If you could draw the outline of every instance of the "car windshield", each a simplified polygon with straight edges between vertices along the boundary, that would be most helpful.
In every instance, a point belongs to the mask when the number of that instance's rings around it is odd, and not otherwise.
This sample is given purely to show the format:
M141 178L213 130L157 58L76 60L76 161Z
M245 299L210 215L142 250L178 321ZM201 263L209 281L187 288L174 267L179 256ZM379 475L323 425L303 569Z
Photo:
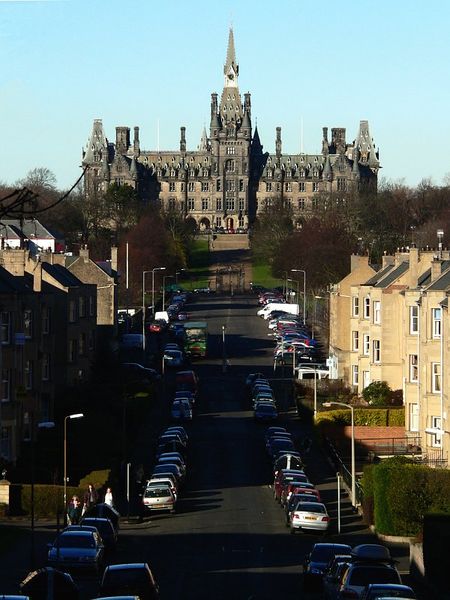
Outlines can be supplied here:
M355 568L351 571L350 576L348 581L351 586L364 586L374 583L400 583L399 577L396 571L392 568L385 566L375 566L366 565Z
M61 535L55 543L53 547L68 548L95 548L95 541L92 536L72 535Z

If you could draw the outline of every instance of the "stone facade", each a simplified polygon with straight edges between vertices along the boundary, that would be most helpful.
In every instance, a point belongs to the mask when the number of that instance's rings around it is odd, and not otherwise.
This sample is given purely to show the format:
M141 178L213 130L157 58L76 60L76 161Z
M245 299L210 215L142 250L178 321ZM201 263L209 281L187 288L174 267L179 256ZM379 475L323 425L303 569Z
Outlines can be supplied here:
M421 439L421 445L430 463L448 466L450 445L448 418L449 405L450 323L448 311L448 297L450 293L450 253L446 250L419 250L414 247L384 257L381 269L364 280L370 266L361 269L361 262L352 261L353 271L330 290L330 358L331 376L342 380L359 394L373 381L386 381L392 390L402 390L406 416L405 431L407 436Z
M281 127L276 130L275 154L264 153L257 129L253 130L251 116L251 95L247 93L242 97L238 87L239 67L236 60L233 31L230 29L226 61L224 67L224 86L219 102L218 93L211 94L211 115L209 133L204 129L197 151L187 150L185 127L181 127L179 149L175 151L148 151L140 149L139 128L134 126L134 137L132 142L129 127L116 127L116 142L112 143L107 140L101 119L94 120L92 132L83 153L82 162L84 167L88 167L85 178L85 193L92 198L105 192L111 183L127 184L134 188L142 200L149 202L158 201L164 210L178 210L187 218L194 219L200 229L223 227L229 230L246 229L264 208L279 202L292 207L296 219L300 220L312 212L320 195L326 193L342 194L341 202L349 191L371 188L376 189L379 158L370 135L368 121L361 121L356 141L347 143L345 128L332 128L330 141L327 128L323 129L322 153L317 155L304 154L282 155Z

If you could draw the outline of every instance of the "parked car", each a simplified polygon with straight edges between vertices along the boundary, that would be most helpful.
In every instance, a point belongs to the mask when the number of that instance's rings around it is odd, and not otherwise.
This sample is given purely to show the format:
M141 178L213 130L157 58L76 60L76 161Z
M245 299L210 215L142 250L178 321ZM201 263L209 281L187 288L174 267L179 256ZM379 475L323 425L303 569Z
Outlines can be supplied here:
M183 427L179 425L175 426L171 426L167 427L164 431L164 433L177 433L180 438L185 445L187 444L188 440L188 436L184 427Z
M137 595L140 600L157 600L159 597L159 589L148 563L131 563L129 564L117 564L107 566L104 572L99 592L99 596L116 596L120 594Z
M316 499L310 495L306 493L295 493L297 494L292 494L290 498L284 503L285 517L285 523L288 528L290 525L290 520L293 510L295 510L299 502L309 502Z
M180 350L174 349L169 349L164 351L163 358L164 363L165 367L172 368L178 368L182 367L185 361L184 354Z
M346 544L324 543L316 543L309 554L305 558L303 564L303 583L305 590L314 588L322 584L323 575L330 560L335 554L351 554L352 547Z
M360 599L366 587L370 584L376 583L393 584L402 584L401 578L391 558L388 548L382 545L376 544L361 544L353 549L351 553L352 557L351 561L344 570L338 585L338 598L351 598Z
M176 493L174 491L169 485L160 485L153 483L146 486L143 496L143 505L145 512L150 513L156 511L168 511L171 513L175 512L175 507L177 499Z
M64 600L79 600L79 590L72 577L69 573L49 567L45 567L30 572L20 584L20 592L25 596L17 596L17 599L22 598L45 598L49 597L56 598L64 598ZM15 598L12 596L5 596L5 598Z
M133 363L127 362L121 364L121 369L123 373L126 380L139 381L156 381L161 378L160 374L154 369L145 367L138 363Z
M104 503L98 503L88 508L84 516L85 518L90 517L101 517L108 518L112 523L116 531L118 532L120 524L119 520L120 516L119 512L113 507L108 504Z
M323 503L313 502L303 502L299 502L290 515L290 530L292 535L298 530L312 530L324 533L329 529L330 519L326 507Z
M343 570L351 560L351 554L337 554L331 558L324 572L323 579L323 594L325 600L338 600L338 586Z
M89 526L96 527L100 535L106 550L109 551L114 551L117 545L118 535L116 530L112 522L109 518L101 517L83 517L81 521L81 526Z
M99 534L91 531L63 531L58 535L53 544L48 544L48 561L49 565L57 568L60 567L67 569L94 570L97 573L101 571L104 561L104 545Z
M263 403L259 403L254 410L254 415L255 421L260 422L269 422L277 420L278 414L276 407L272 404Z
M171 416L172 420L179 421L191 421L193 417L192 407L188 399L179 399L173 401L171 408Z
M361 596L361 600L379 600L387 598L391 599L394 598L397 600L416 599L417 597L415 593L411 587L405 585L382 583L374 583L368 585L363 592Z

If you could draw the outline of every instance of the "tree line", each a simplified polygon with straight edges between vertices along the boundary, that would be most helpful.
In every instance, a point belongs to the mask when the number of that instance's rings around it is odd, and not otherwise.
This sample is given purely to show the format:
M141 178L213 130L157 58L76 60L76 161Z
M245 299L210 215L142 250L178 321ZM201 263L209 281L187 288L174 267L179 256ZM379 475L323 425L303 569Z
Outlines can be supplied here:
M254 258L257 262L270 264L273 276L281 278L284 272L293 269L305 269L308 274L308 288L314 294L326 289L329 284L339 282L350 270L350 257L352 253L367 254L372 265L380 265L383 254L393 254L397 249L409 247L414 244L420 248L437 248L437 230L444 229L444 248L449 234L448 227L450 212L450 180L442 186L435 186L428 180L423 180L415 189L400 183L382 182L377 192L366 193L324 194L317 197L314 208L300 215L287 205L276 201L259 216L252 230L251 244Z
M39 211L36 218L53 233L60 234L65 239L67 251L77 253L80 247L87 245L93 260L104 261L110 258L111 245L118 246L119 271L124 281L126 254L126 248L128 243L128 261L129 297L125 298L124 285L119 286L119 303L141 304L142 271L164 265L168 274L186 267L195 231L191 221L185 219L176 211L163 212L153 204L141 202L132 186L111 184L106 191L87 197L81 184L62 202L57 202L64 192L58 189L55 175L47 168L35 168L12 186L0 183L0 205L8 202L6 198L15 190L29 189L38 200Z

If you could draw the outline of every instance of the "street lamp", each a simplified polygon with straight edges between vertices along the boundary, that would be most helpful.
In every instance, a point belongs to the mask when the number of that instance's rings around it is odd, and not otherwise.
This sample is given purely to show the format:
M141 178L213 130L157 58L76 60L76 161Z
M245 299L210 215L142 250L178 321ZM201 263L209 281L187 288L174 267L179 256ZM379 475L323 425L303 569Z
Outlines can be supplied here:
M351 495L351 502L353 507L356 508L356 485L355 452L355 445L354 422L354 408L352 405L345 403L336 401L324 402L323 405L325 407L329 407L333 405L338 405L343 406L351 410L351 476L352 480Z
M161 267L155 267L152 271L152 304L153 316L155 313L155 288L154 283L155 275L155 271L162 271L167 270L165 266Z
M306 322L306 271L301 269L291 269L291 272L299 272L303 273L303 324L307 323Z
M164 312L165 308L165 292L166 288L165 283L166 279L172 278L176 277L173 275L164 275L163 278L163 292L162 309Z
M64 417L64 447L63 454L64 454L63 458L64 466L63 464L64 478L63 494L64 504L64 511L66 511L67 501L67 420L79 419L84 417L84 413L76 413L74 414L68 415Z
M176 271L175 276L175 284L179 283L178 282L178 275L182 275L180 274L188 269L182 268L178 271Z
M226 350L225 339L226 325L222 325L222 372L225 373L227 365L226 364Z
M155 270L165 270L165 267L158 267L151 270L146 270L142 271L142 339L143 337L142 346L144 353L146 348L145 323L146 312L145 303L145 275L152 272L152 310L154 314L154 274Z
M31 569L34 569L35 563L35 508L34 504L35 480L35 441L34 420L34 416L32 412L31 427L31 496L30 500L31 508L31 552L30 561ZM51 429L55 427L55 422L46 421L37 423L37 429Z

